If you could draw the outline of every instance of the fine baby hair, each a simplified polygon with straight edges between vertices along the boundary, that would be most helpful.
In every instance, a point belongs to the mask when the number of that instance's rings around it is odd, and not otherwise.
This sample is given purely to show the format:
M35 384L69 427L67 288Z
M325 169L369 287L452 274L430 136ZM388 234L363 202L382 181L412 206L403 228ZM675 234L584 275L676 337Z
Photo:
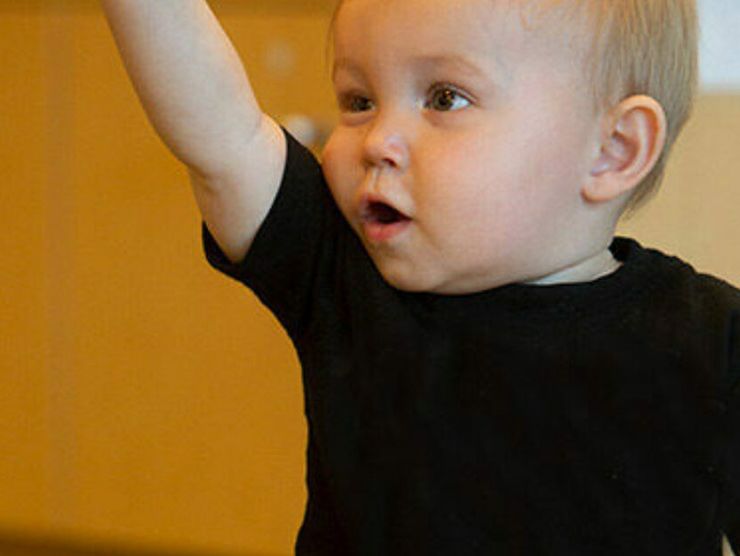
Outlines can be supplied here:
M670 151L692 111L698 82L698 24L695 0L548 0L533 3L540 6L534 10L551 11L556 18L565 18L570 24L563 25L564 30L583 24L591 41L588 50L587 76L593 88L594 97L602 109L609 109L627 96L644 94L656 99L665 111L667 130L664 150L653 170L636 189L627 208L633 211L658 190Z

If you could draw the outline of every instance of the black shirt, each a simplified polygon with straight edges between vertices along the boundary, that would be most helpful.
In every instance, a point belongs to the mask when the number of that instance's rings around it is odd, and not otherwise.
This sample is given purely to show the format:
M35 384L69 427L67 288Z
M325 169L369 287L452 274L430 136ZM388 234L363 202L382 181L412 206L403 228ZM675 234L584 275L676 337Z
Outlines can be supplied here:
M315 157L288 136L288 161L278 196L244 262L231 265L203 224L204 247L210 264L251 288L284 325L296 348L302 365L309 438L307 461L308 504L296 545L297 555L457 555L719 555L721 534L726 533L740 550L740 292L723 281L694 271L688 264L625 238L615 238L610 250L624 265L613 274L588 283L541 286L514 284L474 294L455 296L401 292L385 283L331 198Z

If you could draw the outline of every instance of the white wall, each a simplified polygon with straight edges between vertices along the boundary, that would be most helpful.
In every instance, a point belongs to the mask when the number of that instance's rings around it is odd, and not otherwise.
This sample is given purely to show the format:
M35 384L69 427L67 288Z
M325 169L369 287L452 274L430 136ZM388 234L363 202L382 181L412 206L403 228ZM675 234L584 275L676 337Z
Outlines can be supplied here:
M700 57L702 88L704 92L740 92L740 0L698 0L700 14L702 35Z

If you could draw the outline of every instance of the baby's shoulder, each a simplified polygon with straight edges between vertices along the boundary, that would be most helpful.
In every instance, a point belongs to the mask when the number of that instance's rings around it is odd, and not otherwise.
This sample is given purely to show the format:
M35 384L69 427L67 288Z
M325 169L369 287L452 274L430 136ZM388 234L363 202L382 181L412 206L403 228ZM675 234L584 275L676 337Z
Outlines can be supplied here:
M709 274L697 272L693 281L692 288L693 295L695 302L700 304L704 309L715 312L733 313L740 316L740 289L722 278Z
M646 258L654 269L658 278L654 281L660 285L658 289L678 306L684 306L697 311L704 311L715 314L719 312L740 312L740 289L726 280L715 275L697 270L692 264L676 256L666 254L654 249L645 249Z

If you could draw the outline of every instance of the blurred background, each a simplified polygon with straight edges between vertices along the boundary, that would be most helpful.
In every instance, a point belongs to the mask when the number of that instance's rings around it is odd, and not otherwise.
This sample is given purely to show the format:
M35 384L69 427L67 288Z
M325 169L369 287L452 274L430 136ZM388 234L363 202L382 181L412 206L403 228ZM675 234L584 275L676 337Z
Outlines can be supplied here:
M305 430L299 366L286 335L248 290L210 270L201 252L199 216L184 171L155 135L137 101L95 0L0 0L0 214L5 231L0 237L0 554L4 556L160 555L289 556L305 504L304 476ZM677 145L662 192L619 231L690 261L698 268L740 285L740 80L721 56L737 61L740 39L722 29L740 18L740 6L733 0L708 0L714 7L707 51L713 50L715 63L704 66L705 84L694 117ZM263 108L317 147L335 118L325 58L325 41L333 0L214 0L210 3L240 51Z

